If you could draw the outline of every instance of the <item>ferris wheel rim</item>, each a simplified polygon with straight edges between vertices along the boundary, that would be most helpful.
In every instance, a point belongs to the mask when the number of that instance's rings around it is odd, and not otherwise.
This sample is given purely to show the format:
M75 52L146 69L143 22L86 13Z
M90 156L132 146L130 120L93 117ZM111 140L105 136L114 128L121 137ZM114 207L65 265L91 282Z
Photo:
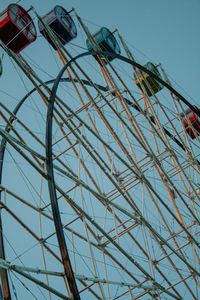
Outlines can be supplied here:
M73 60L74 62L74 59Z
M60 238L62 234L64 244L64 238L63 229L61 225L61 221L59 211L58 202L57 204L56 187L54 177L53 159L52 154L52 126L53 120L54 102L56 97L56 93L63 74L68 67L74 62L80 58L85 56L94 55L102 55L111 56L119 59L137 67L148 74L153 77L161 83L166 87L178 97L187 105L200 115L200 112L194 107L188 101L169 85L161 79L156 75L139 64L123 56L107 52L97 51L88 51L74 57L69 61L65 64L58 74L52 88L51 94L49 100L47 111L46 126L46 164L48 176L48 184L49 190L52 206L52 210L55 209L55 213L57 216L57 226L55 223L57 234ZM165 292L171 295L175 296L168 291ZM68 251L66 247L66 252Z

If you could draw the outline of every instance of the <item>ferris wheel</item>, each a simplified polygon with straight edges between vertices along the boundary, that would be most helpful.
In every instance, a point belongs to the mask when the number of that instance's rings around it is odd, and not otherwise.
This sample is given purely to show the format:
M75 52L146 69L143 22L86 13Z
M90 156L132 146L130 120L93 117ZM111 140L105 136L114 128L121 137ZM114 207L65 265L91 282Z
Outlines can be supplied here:
M13 111L5 102L1 102L0 194L1 198L0 273L1 277L2 299L142 299L200 299L199 286L199 200L200 196L199 173L200 160L199 156L200 114L199 108L191 103L174 88L162 65L151 62L142 65L138 62L122 36L103 26L95 32L91 32L88 26L74 10L69 11L58 5L42 17L32 6L29 12L17 4L10 4L1 15L0 22L1 49L4 56L1 62L0 73L3 79L5 55L10 59L24 87L22 97L16 100L16 106ZM47 64L45 69L23 53L23 49L37 43L37 29L40 33L40 43L49 48L56 62L47 57L42 58ZM81 33L84 37L87 50L76 52L68 47ZM58 64L58 72L49 74L53 64Z

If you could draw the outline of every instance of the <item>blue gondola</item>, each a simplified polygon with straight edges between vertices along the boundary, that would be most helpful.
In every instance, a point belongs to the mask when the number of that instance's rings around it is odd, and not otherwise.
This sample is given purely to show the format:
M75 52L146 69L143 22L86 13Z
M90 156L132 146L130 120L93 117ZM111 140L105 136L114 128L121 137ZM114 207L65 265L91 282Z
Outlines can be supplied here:
M76 26L73 20L68 12L62 7L58 5L57 5L48 13L42 18L44 22L48 24L51 29L56 35L60 42L64 45L71 41L73 39L77 36L77 31ZM40 20L39 19L38 24L40 32L47 40L52 46L56 50L56 46L52 40L49 36Z

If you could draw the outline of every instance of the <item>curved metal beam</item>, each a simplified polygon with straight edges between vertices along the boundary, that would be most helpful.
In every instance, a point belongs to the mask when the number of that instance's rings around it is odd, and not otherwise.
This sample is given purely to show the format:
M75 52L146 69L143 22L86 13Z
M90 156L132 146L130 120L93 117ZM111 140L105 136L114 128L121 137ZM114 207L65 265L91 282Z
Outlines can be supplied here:
M7 272L7 270L3 269L0 270L0 274L2 285L3 295L5 300L11 300L11 297L9 283ZM3 169L4 159L6 146L7 142L6 138L3 138L0 145L0 186L2 182ZM16 106L13 111L13 115L16 115L24 103L28 98L30 95L36 91L36 87L30 91L20 100ZM4 242L3 235L3 227L1 217L0 219L0 258L6 259L5 258ZM97 84L93 84L98 88L103 91L108 91L108 89L107 88ZM62 77L61 82L71 82L71 78L63 78ZM55 82L55 79L53 79L45 82L43 82L47 85L51 84ZM85 86L86 85L91 86L90 82L86 80L81 80ZM9 133L11 129L11 128L8 124L5 128L5 132ZM8 123L12 124L15 119L16 118L11 116ZM0 202L1 200L1 190L0 192ZM76 82L79 82L75 79L72 79ZM43 85L39 85L40 88Z
M132 61L123 56L117 55L110 53L104 52L100 52L96 53L86 52L75 57L67 64L70 65L74 61L81 57L88 55L99 54L115 57L130 64L131 64L145 72L154 78L166 87L173 93L189 107L199 116L200 114L199 110L188 102L185 98L160 78L153 73L134 61ZM10 300L11 298L10 294L9 283L7 273L5 270L2 270L0 274L1 274L2 285L4 292L4 299ZM0 185L2 181L3 166L6 144L6 140L4 137L1 142L0 149ZM35 87L21 99L13 111L13 113L15 116L23 104L30 95L36 91ZM0 257L5 258L2 221L0 217ZM175 137L164 127L163 128L165 132L182 150L186 150L183 144ZM127 102L127 104L132 106L135 109L140 112L140 110L137 105L134 104L126 98L122 98ZM109 90L105 87L97 84L93 84L101 90L105 92ZM71 82L71 78L60 78L59 82ZM92 86L90 82L86 80L81 80L84 85ZM45 84L50 85L48 84L54 83L56 79L51 79L53 80L46 81ZM4 131L9 132L11 129L11 127L7 125ZM8 120L12 124L15 119L16 118L12 117ZM155 124L154 118L150 116L150 120ZM65 65L61 71L63 75L63 69L68 67ZM72 79L76 82L79 82L75 79ZM0 201L1 199L1 191L0 193ZM200 163L198 160L197 162L199 165ZM112 94L115 95L115 93Z
M91 55L102 55L117 58L134 66L145 72L154 78L166 87L188 106L200 116L200 112L192 105L181 95L175 90L165 82L156 75L139 64L131 60L120 55L112 54L107 52L95 51L97 52L92 51L92 52L89 51L84 53L80 54L73 58L62 68L57 77L54 83L49 101L47 112L46 127L46 163L48 178L48 183L53 215L54 217L57 236L61 251L62 258L64 267L69 284L71 292L75 299L80 299L75 280L69 256L62 226L57 199L55 183L54 178L53 159L52 146L52 130L53 120L54 104L58 87L61 80L63 74L68 67L74 62L80 58Z

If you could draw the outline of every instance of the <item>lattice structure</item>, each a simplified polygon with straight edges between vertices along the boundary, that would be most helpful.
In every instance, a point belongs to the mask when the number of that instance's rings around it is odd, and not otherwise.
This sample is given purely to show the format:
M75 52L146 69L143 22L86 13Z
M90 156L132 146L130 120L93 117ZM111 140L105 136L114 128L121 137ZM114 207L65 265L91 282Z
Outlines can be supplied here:
M0 265L3 296L11 299L44 299L138 299L198 299L199 272L199 142L198 129L190 122L196 139L191 139L183 122L183 115L187 105L199 119L199 110L173 89L161 65L159 75L138 64L121 36L114 38L120 43L122 56L99 46L92 34L79 16L73 16L74 23L78 22L83 33L92 46L88 52L76 55L68 50L50 25L34 11L48 38L42 42L52 45L61 71L50 79L25 54L17 55L5 44L1 43L4 53L11 58L23 80L30 88L23 98L19 99L13 112L5 102L0 103L1 109L1 150L0 154L1 190L1 229ZM151 82L155 82L163 88L155 91ZM139 90L136 81L140 77Z

